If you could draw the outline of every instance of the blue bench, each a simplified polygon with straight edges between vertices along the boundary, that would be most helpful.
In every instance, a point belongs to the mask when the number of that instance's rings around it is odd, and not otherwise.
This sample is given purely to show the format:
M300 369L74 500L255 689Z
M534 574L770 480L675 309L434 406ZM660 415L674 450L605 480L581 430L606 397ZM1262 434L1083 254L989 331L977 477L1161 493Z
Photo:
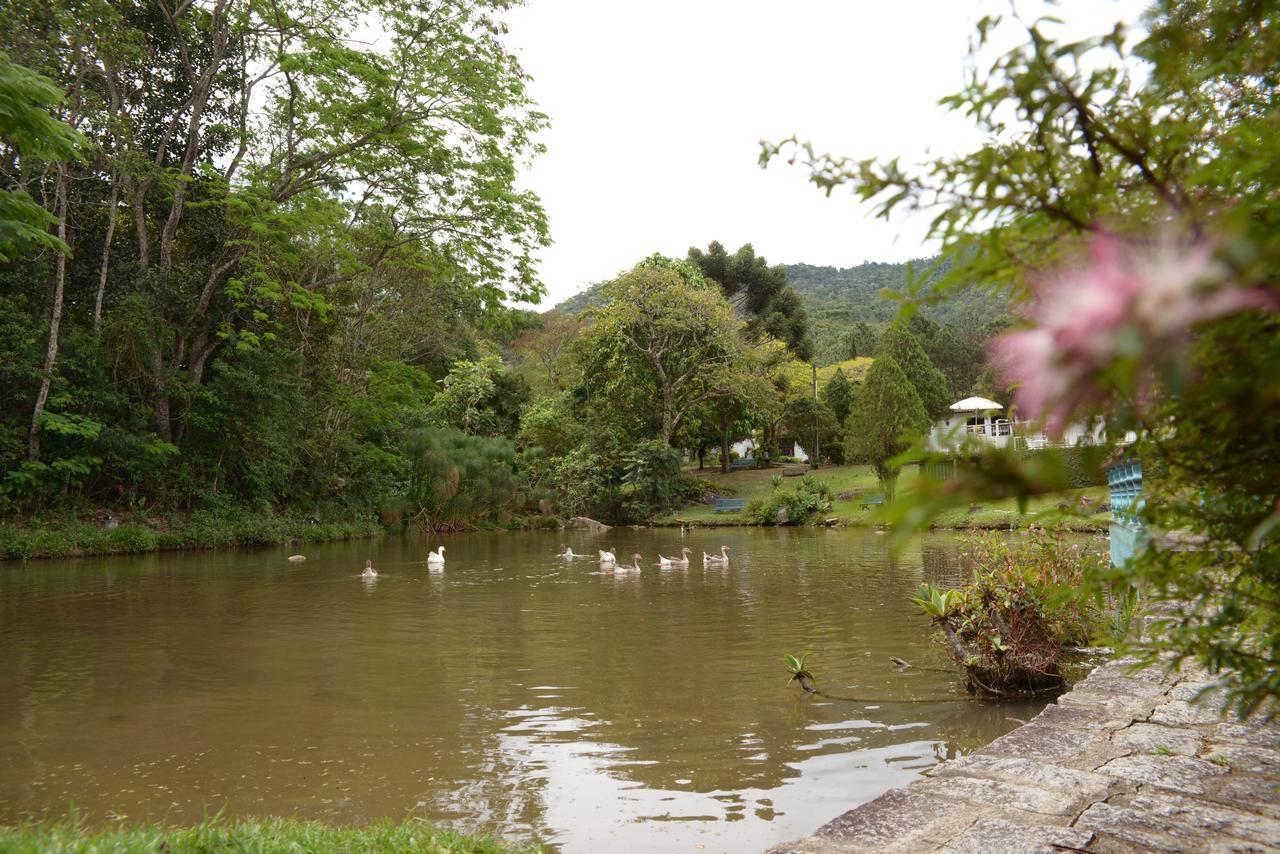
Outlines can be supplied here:
M753 468L755 465L755 459L749 457L731 461L729 467L729 471L735 471Z
M746 499L715 499L714 513L733 512L741 512L745 507L746 503Z
M860 503L860 508L865 509L879 505L883 505L885 502L885 495L877 493L875 494L870 494L863 497Z

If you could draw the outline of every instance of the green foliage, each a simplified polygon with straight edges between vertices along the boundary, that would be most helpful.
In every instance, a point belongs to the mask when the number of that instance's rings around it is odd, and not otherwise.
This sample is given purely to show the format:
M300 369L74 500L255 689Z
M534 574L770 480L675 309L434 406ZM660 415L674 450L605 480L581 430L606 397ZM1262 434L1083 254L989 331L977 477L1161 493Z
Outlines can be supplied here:
M576 448L561 456L547 461L547 484L555 496L555 508L564 515L597 515L600 509L608 509L613 490L608 471L602 459L584 448Z
M911 598L912 603L916 604L925 614L938 621L950 619L958 612L960 606L963 602L964 594L959 590L947 590L939 588L931 583L924 583L919 587L915 596Z
M824 404L828 407L838 424L843 424L852 410L856 395L856 386L849 381L842 369L837 369L821 390L821 398Z
M774 477L772 494L766 499L750 502L745 509L745 513L761 525L804 525L829 513L832 506L833 494L825 482L806 474L790 489L783 488L784 481L779 477Z
M893 459L910 447L916 436L928 430L929 419L915 389L891 356L877 358L868 372L866 382L857 392L851 413L845 425L845 457L848 462L866 464L874 467L885 494L892 499L897 473Z
M374 536L382 531L382 527L371 519L321 523L309 518L246 515L243 511L202 511L185 518L169 519L162 527L152 528L139 522L123 524L111 531L96 525L67 521L20 526L0 524L0 557L8 559L51 558L88 555L210 548L239 545L270 545L290 543L324 542Z
M816 680L806 664L808 653L797 656L788 653L782 656L782 661L790 676L786 685L799 681L806 691L812 691Z
M812 347L806 313L801 299L788 282L786 268L780 265L770 267L764 258L756 255L751 244L745 244L731 256L718 241L711 241L706 252L694 247L689 248L688 261L696 265L705 277L719 284L725 296L750 319L744 332L757 343L766 335L784 343L797 358L806 361L811 358Z
M823 453L828 453L838 434L839 424L833 412L821 399L815 402L811 396L796 396L787 400L783 410L781 422L786 435L808 449L811 456L815 453L813 449L815 430Z
M381 0L352 5L335 0L267 6L247 2L216 16L201 4L176 4L167 15L154 4L10 0L0 22L0 172L5 187L26 187L31 196L4 195L0 208L0 512L30 516L126 508L145 499L157 513L190 516L238 507L249 518L343 515L366 522L400 498L412 467L407 440L432 422L514 438L528 394L525 380L488 358L520 334L522 316L505 304L541 296L535 258L548 230L538 198L518 186L546 120L529 99L526 76L502 36L507 3L447 1L422 7ZM95 155L73 164L66 212L69 255L48 252L60 171L52 161L70 161L77 149ZM57 342L38 457L27 460L27 439L50 337ZM385 36L375 45L349 39L351 31L371 25ZM58 335L49 336L55 290L64 308ZM9 246L18 226L33 230L36 243ZM13 200L47 206L10 213ZM58 119L72 120L88 139L82 140Z
M615 415L613 429L635 438L659 437L665 445L672 442L685 419L694 416L698 408L722 393L725 373L732 372L744 358L732 309L718 288L707 281L693 264L654 255L603 288L607 303L597 312L594 325L576 342L583 364L582 391L595 408L608 409Z
M5 52L0 52L0 142L28 174L35 173L46 163L70 160L78 155L86 141L80 134L50 113L62 102L64 95L51 80L10 61ZM12 261L33 248L66 249L65 244L48 230L56 218L38 204L25 189L0 190L0 262Z
M390 852L492 854L517 850L490 838L437 828L415 818L397 824L386 820L363 826L343 826L285 818L208 818L193 826L179 827L148 823L114 825L108 828L90 827L75 816L68 820L0 826L0 850L19 852L54 852L58 854L86 854L99 851L125 852L184 851L335 851ZM537 847L523 850L542 851Z
M487 356L477 361L463 360L456 361L442 382L442 388L427 407L426 415L436 426L453 428L475 435L515 435L520 419L521 409L529 395L528 386L519 376L507 371L499 357Z
M647 518L673 509L682 497L682 487L681 460L679 452L659 440L646 440L638 443L625 457L622 482L630 488L633 506L639 518Z
M501 521L504 514L514 509L522 497L523 480L516 471L515 447L508 439L474 436L451 429L427 429L414 432L407 441L405 450L410 466L403 502L413 523L426 530L454 530L468 528L485 521Z
M935 367L917 338L908 326L898 324L887 330L880 340L879 357L888 356L896 362L917 393L928 417L932 420L940 417L947 412L952 399L945 377Z
M1033 459L1029 464L1038 468L1062 470L1061 478L1054 477L1055 483L1070 489L1083 488L1093 486L1105 486L1107 482L1106 474L1102 466L1104 452L1095 446L1081 446L1068 448L1050 448L1024 451L1026 457L1034 458L1038 457L1049 458L1041 463Z
M584 437L584 428L574 412L574 401L569 393L559 393L537 399L526 408L521 418L519 438L527 446L541 447L548 455L557 456L564 455L579 447Z

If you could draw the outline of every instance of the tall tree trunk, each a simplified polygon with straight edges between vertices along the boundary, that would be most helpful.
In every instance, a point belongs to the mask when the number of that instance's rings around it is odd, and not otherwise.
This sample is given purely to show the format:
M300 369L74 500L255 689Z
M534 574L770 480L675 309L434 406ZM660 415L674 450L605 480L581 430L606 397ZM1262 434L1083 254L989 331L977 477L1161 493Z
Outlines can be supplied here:
M730 455L731 451L729 438L729 430L727 426L722 429L720 449L721 451L721 472L725 474L729 473Z
M28 445L28 459L33 460L38 458L40 451L39 423L47 401L58 350L59 335L63 304L66 267L66 248L60 248L57 253L48 338L40 385L33 408ZM57 168L57 181L55 194L57 210L57 236L65 245L67 237L68 176L66 166L60 163Z
M119 179L113 172L111 191L108 206L108 221L103 246L102 259L100 267L98 286L96 291L93 314L93 332L95 340L99 337L103 304L109 265L111 247L117 218L117 210L120 186Z

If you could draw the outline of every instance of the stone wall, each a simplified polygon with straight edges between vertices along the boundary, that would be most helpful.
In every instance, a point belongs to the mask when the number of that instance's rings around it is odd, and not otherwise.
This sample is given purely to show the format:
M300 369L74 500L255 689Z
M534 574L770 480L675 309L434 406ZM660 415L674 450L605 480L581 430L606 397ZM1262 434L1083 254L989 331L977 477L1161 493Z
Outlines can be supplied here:
M1280 851L1280 725L1221 717L1211 695L1198 704L1191 701L1214 686L1205 673L1187 670L1171 675L1152 668L1131 674L1130 662L1113 661L1098 668L1034 719L968 756L937 765L925 778L850 810L818 829L813 836L771 848L773 854L844 852L1008 852L1082 850L1093 851Z

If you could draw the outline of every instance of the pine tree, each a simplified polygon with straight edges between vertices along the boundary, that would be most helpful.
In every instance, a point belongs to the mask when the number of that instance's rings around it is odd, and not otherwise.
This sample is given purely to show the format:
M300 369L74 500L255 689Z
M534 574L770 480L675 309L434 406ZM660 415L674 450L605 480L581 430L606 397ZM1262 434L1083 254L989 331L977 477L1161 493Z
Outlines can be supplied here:
M885 355L892 357L916 391L929 419L936 419L945 414L950 403L951 394L946 378L933 364L916 335L907 328L899 325L889 328L881 339L877 361Z
M902 369L891 356L884 354L877 358L868 371L865 383L857 392L852 409L845 426L846 461L874 466L884 494L892 499L898 471L889 465L889 460L906 450L910 445L912 436L928 429L930 421L918 394Z
M833 376L827 382L823 388L821 395L824 404L829 407L839 423L843 424L851 410L856 392L856 386L849 381L841 369L837 368Z

